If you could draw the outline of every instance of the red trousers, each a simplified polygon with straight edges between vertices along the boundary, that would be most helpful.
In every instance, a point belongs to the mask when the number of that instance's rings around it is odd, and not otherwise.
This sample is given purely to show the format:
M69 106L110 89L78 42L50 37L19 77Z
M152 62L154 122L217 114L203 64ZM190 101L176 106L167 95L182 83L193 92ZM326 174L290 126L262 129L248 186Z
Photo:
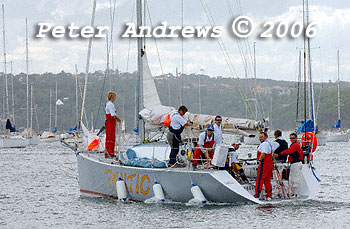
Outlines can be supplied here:
M197 145L193 155L193 159L194 159L192 163L193 165L197 165L198 164L198 160L196 159L200 159L200 157L202 153L202 152L198 147L198 143ZM203 149L204 148L213 148L214 142L215 144L214 140L210 141L206 141L208 142L204 141ZM208 154L211 160L212 158L213 160L214 151L209 149Z
M257 175L255 193L255 197L258 198L259 198L264 184L265 188L266 196L271 198L272 196L272 190L271 179L273 168L273 163L270 163L269 160L267 160L266 156L262 161L257 171Z
M115 141L115 137L116 121L110 114L106 114L105 129L106 133L105 150L106 148L105 158L107 158L109 156L114 156Z
M200 159L200 157L202 154L201 150L199 149L197 149L194 151L193 158L194 159L192 163L193 165L197 165L198 163L198 159ZM212 159L214 154L214 151L210 150L212 151L208 151L208 156L209 154L210 159Z

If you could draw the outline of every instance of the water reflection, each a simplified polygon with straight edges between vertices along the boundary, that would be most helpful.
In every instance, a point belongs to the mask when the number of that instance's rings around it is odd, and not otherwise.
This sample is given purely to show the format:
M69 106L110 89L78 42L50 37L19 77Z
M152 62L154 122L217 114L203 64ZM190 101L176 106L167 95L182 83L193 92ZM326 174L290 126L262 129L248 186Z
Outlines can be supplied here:
M257 206L256 209L258 215L261 216L267 216L271 215L274 211L274 210L276 207L277 206L269 205L265 205L261 206Z

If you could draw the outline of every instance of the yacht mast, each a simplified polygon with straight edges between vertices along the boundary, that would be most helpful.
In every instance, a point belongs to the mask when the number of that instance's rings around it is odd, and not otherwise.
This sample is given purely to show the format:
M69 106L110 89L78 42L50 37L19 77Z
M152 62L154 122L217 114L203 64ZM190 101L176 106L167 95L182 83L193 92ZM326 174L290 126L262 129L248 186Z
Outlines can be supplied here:
M296 123L300 120L302 119L300 118L299 117L299 108L300 92L300 85L302 73L301 73L302 57L301 50L299 50L298 63L298 74L297 91L297 96L296 113Z
M57 115L57 106L58 106L57 104L58 96L57 77L56 75L55 88L55 128L57 128L57 120L58 122Z
M85 79L83 91L82 99L80 116L79 121L79 129L80 129L83 116L84 112L86 95L87 83L89 70L91 51L92 41L92 37L90 37L89 40L88 46L88 50L86 64L85 75ZM94 27L95 18L96 6L96 0L94 0L93 5L92 15L91 22L91 26Z
M256 42L254 42L253 45L254 63L254 79L255 87L257 87L257 82L256 65ZM256 93L253 89L254 93L255 101L255 120L258 120L258 103Z
M338 69L337 73L338 79L337 78L338 83L337 88L338 92L337 92L338 108L338 123L340 119L341 121L340 116L340 76L339 72L340 74L339 69L339 50L337 50L337 69Z
M12 117L13 115L12 120L14 125L16 124L15 117L15 107L14 103L15 105L14 98L14 81L13 68L12 61L10 62L10 66L11 82L11 91L12 107Z
M30 95L31 93L30 98L30 128L32 132L33 128L33 86L31 83L30 88L31 88L30 91L31 92Z
M27 104L26 111L26 125L27 131L29 128L29 71L28 54L28 25L27 18L25 19L26 27L26 91L26 100Z
M75 100L76 106L76 121L79 122L79 108L78 110L79 103L79 99L78 84L78 71L77 64L75 64L75 76L76 74L75 81L76 86L75 90L76 94L75 97L76 95L76 102Z
M303 52L303 61L304 69L303 67L304 73L303 71L304 77L304 130L305 134L307 132L306 128L307 114L306 116L307 110L307 88L306 71L306 40L304 35ZM303 0L303 28L307 27L306 26L305 19L305 1Z
M310 118L313 122L313 125L314 133L316 133L316 125L317 127L315 116L314 95L313 92L312 69L311 52L311 50L310 39L311 38L307 37L307 43L308 53L307 51L308 57L308 67L309 73L308 71L309 76L310 90ZM306 0L306 25L310 24L309 23L309 7L308 0Z
M198 74L198 98L199 100L198 99L199 105L199 114L202 114L201 98L201 74L202 73Z
M49 131L52 131L52 101L51 103L52 97L52 90L50 87L49 96Z
M180 105L183 105L183 86L184 68L184 39L181 35L181 66L180 83ZM181 3L181 26L183 29L184 25L184 0L182 0Z
M4 65L4 70L5 84L5 88L6 106L6 112L7 118L10 118L9 107L9 96L8 85L7 68L6 50L6 46L5 29L5 23L4 8L4 4L2 4L2 10L3 28L3 47Z
M138 76L139 74L137 89L138 87L137 106L137 110L136 119L138 120L137 125L138 135L140 143L142 143L145 139L144 129L143 124L143 120L139 118L139 113L143 108L143 62L142 58L144 54L144 42L142 38L138 36L137 40L138 48ZM143 22L142 21L142 0L137 0L137 28L141 28L139 27L142 26Z
M182 104L182 86L181 79L180 77L183 77L179 75L184 74L180 72L179 74L179 72L177 66L176 68L176 72L177 88L179 96L179 102L181 106ZM170 97L170 94L169 95Z

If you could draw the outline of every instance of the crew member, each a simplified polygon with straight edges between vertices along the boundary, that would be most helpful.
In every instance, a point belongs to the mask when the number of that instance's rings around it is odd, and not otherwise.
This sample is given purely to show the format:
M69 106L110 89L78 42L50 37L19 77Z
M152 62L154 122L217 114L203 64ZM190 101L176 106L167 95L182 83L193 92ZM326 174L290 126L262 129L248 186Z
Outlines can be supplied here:
M7 119L6 124L6 129L9 129L11 134L11 132L16 132L15 126L12 127L12 125L9 119Z
M193 169L197 169L198 161L201 157L210 160L213 158L214 152L214 148L217 143L217 139L215 134L214 133L214 128L212 124L207 127L207 131L203 132L199 135L199 140L193 155L193 159L192 166L193 164Z
M297 140L297 134L295 133L291 133L290 136L290 140L292 144L291 144L289 148L285 150L280 153L282 155L288 155L288 162L290 162L291 163L289 179L289 183L291 188L291 192L292 196L298 194L298 189L300 182L301 173L302 167L303 152L301 147L298 141ZM277 157L277 154L274 154L274 157Z
M267 200L271 200L272 196L272 192L271 177L273 169L272 149L272 145L270 141L268 140L268 136L266 132L261 132L259 135L259 139L261 143L258 148L257 153L257 158L258 166L256 184L255 194L255 198L260 198L260 196L262 189L262 188L264 184Z
M183 131L185 126L192 126L193 122L187 122L183 117L188 110L186 106L182 105L178 108L178 111L172 116L171 121L169 127L169 131L167 135L167 139L169 144L171 148L171 152L170 153L168 167L179 167L179 164L176 164L176 157L179 151L179 145L181 141L181 134Z
M106 151L105 154L105 158L110 157L114 157L115 155L114 151L115 145L115 137L116 121L121 123L121 121L117 116L115 107L113 103L118 95L114 92L109 92L107 98L108 98L108 102L106 104L105 111L106 117L105 126L106 134L105 147Z
M231 167L233 171L239 175L244 182L248 182L248 180L241 165L237 162L239 162L238 159L237 150L239 149L240 143L233 143L231 147L230 146L228 150L229 154L229 163L231 163Z
M217 139L217 144L222 144L222 131L221 127L222 121L222 117L220 116L216 116L215 119L215 124L213 125L214 127L214 134L216 135Z
M287 159L287 155L281 155L280 153L285 150L288 149L288 144L282 137L282 132L281 130L277 130L274 132L275 140L272 144L272 148L274 155L274 156L277 161L278 162L285 163ZM275 157L275 155L276 154L279 156Z

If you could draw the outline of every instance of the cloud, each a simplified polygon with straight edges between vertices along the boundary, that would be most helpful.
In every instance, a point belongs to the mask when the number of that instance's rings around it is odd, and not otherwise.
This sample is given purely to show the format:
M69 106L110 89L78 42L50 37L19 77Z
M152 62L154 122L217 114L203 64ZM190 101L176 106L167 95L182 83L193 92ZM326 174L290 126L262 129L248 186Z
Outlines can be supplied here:
M53 18L57 21L63 21L65 16L66 16L66 11L62 6L58 6L54 11L49 14L53 17L55 17Z
M225 45L223 52L216 40L208 39L189 39L184 41L184 63L185 73L196 73L203 67L207 74L212 76L221 75L225 77L232 76L223 54L227 50L237 75L245 77L244 57L249 60L248 73L251 78L253 73L252 46L256 40L256 60L258 77L271 77L275 79L294 80L297 63L298 48L303 46L303 39L272 39L260 40L253 36L248 40L241 40L239 49L236 41L227 33L228 25L232 19L225 1L211 1L206 2L217 25L224 26L225 33L222 39ZM311 42L314 75L317 81L323 79L318 77L322 74L327 77L336 75L336 50L341 49L341 73L345 80L350 80L350 45L348 41L350 34L350 9L345 1L330 2L325 6L318 1L314 1L315 4L310 4L310 20L318 23L318 35ZM28 15L29 29L36 23L40 21L51 22L56 25L65 25L73 22L77 25L90 24L92 1L78 0L40 0L31 10L36 12L29 12L27 1L18 0L17 7L8 6L7 34L9 59L19 62L18 71L25 71L25 48L23 15ZM88 40L77 40L53 39L34 40L30 37L29 44L29 51L31 67L31 71L40 73L48 71L54 72L74 70L74 64L78 64L79 70L84 70L85 66ZM268 20L276 22L284 20L291 22L302 20L302 11L301 4L293 4L300 2L266 1L260 1L252 3L246 1L241 3L244 15L250 15L255 22L260 23ZM127 70L127 57L129 53L128 72L136 71L136 40L132 40L129 52L129 39L120 39L120 34L126 21L130 21L133 3L129 0L118 1L117 5L114 32L114 67L118 66L121 71ZM181 39L161 39L157 41L164 73L175 73L176 68L181 68L182 56ZM167 21L169 25L181 25L181 1L148 1L154 25L161 21ZM207 16L198 0L185 2L184 25L209 25ZM106 40L93 41L92 52L91 71L105 69L106 49ZM110 25L109 9L110 0L97 1L96 25ZM157 53L153 39L148 39L147 44L147 52L152 73L156 75L161 74ZM233 12L237 14L237 5L232 2ZM268 5L270 9L261 8ZM346 7L341 8L339 4Z

